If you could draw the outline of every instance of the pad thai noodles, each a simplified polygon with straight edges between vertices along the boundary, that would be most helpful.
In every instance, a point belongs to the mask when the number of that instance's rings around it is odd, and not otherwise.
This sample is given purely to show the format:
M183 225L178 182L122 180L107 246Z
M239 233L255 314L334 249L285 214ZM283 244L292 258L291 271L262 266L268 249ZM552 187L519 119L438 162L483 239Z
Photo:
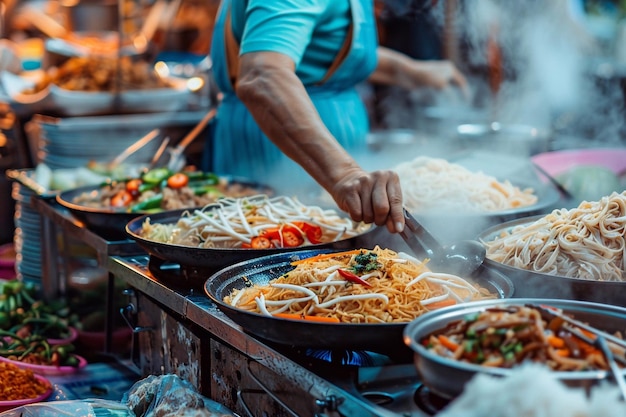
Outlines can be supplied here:
M294 269L273 280L268 285L254 285L241 289L236 289L224 299L226 303L236 308L269 316L288 318L297 318L329 322L356 323L375 323L408 322L425 312L454 304L497 297L487 289L458 276L430 271L426 261L421 262L410 256L376 246L373 250L359 249L336 253L321 254L293 262Z

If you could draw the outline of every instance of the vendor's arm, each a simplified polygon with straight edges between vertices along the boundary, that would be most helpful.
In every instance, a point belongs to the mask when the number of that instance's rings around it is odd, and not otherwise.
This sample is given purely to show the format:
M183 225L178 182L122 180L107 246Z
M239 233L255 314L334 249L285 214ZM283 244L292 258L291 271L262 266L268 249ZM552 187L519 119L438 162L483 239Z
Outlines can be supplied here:
M340 208L348 213L353 220L387 226L390 231L397 232L403 230L402 196L398 176L392 171L377 171L369 173L363 170L335 139L325 126L301 82L295 73L294 62L287 55L271 52L255 52L241 55L236 93L249 110L264 133L288 156L304 168L334 199Z
M467 81L463 75L452 62L444 60L438 60L426 61L416 60L404 54L385 47L378 47L377 51L378 55L378 64L376 69L369 78L369 81L380 84L394 85L410 89L422 87L429 87L441 89L451 85L459 87L464 90L467 86Z

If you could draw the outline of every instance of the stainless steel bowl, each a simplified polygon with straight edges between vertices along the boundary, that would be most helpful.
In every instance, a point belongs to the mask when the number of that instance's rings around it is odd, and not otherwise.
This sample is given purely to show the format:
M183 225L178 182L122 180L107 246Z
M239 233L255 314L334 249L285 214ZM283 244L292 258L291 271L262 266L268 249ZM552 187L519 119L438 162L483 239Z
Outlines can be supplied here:
M520 298L527 297L536 297L566 299L570 299L608 304L626 307L626 298L624 294L626 290L626 281L607 281L587 280L547 274L510 266L487 258L484 262L488 266L497 270L511 279L516 289L515 296ZM529 225L543 217L543 215L539 215L517 219L490 227L476 237L479 241L488 242L498 238L504 232L508 231L517 226Z
M461 394L466 383L479 373L495 376L510 376L514 369L488 367L462 362L435 354L422 345L421 340L431 334L444 328L448 323L461 319L469 314L478 313L492 307L503 307L511 305L544 304L561 309L567 314L571 314L578 320L610 333L626 330L626 309L619 307L581 301L534 298L524 298L520 299L505 299L481 301L445 308L424 314L408 324L403 333L404 341L414 352L414 363L422 382L434 392L444 397L452 399ZM610 377L610 371L577 371L575 372L555 372L557 378L568 386L589 388L593 385Z

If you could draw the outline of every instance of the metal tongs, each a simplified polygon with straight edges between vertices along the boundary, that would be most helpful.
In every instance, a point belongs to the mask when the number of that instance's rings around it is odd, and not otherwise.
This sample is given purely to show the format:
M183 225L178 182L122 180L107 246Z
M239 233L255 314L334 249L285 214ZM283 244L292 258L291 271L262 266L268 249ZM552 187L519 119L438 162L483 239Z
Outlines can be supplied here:
M462 241L449 246L444 246L422 225L416 220L406 208L404 208L405 227L400 235L411 250L419 257L426 256L429 260L429 265L432 265L431 269L438 272L445 272L458 275L469 276L481 266L486 256L486 250L483 245L476 241L470 240Z
M198 123L180 142L176 147L167 149L169 155L169 159L167 162L167 167L172 171L177 171L182 169L186 163L184 155L184 152L188 145L196 139L196 138L216 115L216 109L212 108L206 114ZM161 164L158 161L156 165Z
M624 371L617 365L616 357L608 345L608 341L626 350L626 341L615 336L579 321L568 316L556 308L544 305L530 305L530 307L537 309L552 317L559 318L571 326L563 326L571 333L585 342L595 346L602 352L609 366L611 373L619 388L623 399L626 400L626 379L624 375ZM626 364L626 356L616 356L622 364ZM581 331L582 330L594 335L594 338Z

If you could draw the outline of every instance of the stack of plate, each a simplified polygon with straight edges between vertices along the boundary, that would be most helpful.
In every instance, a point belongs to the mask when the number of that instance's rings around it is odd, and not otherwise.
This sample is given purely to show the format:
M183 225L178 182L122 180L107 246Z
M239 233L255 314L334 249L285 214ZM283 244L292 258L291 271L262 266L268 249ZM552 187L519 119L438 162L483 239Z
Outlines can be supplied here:
M124 122L124 116L99 116L56 119L58 118L35 117L28 123L27 130L31 144L38 163L44 163L52 169L74 168L88 165L89 161L105 162L110 161L143 136L155 128L160 126L153 123L133 123L131 118L129 122ZM150 142L128 158L126 162L137 163L148 162L156 151L161 141L157 139Z
M17 278L27 282L32 282L36 284L40 284L42 275L41 262L42 244L41 221L41 215L31 206L31 197L35 195L33 191L17 182L13 182L12 196L15 201L15 208L14 221L15 225L14 244L16 255L16 262Z

